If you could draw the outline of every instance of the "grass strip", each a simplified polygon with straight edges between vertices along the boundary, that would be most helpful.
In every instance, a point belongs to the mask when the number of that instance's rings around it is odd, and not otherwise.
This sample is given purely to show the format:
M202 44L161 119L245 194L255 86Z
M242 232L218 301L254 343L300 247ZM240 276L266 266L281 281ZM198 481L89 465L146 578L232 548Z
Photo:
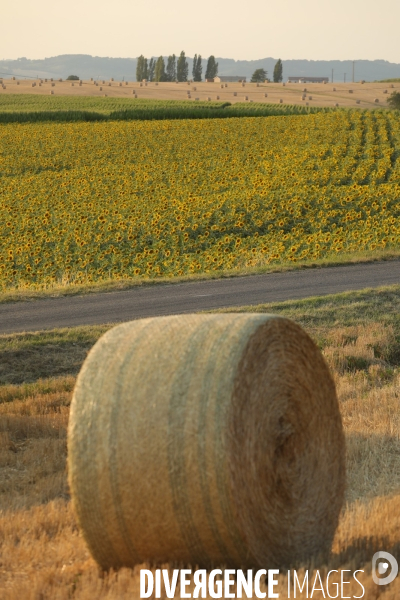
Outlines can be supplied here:
M311 297L306 299L235 308L227 308L209 312L262 312L278 314L292 319L307 329L322 349L326 346L328 329L361 325L365 327L378 322L383 327L393 328L394 336L390 348L386 351L385 360L393 367L400 366L400 314L398 308L400 304L400 285L396 285L319 297ZM48 378L74 376L79 372L82 363L91 347L114 324L105 324L98 326L84 326L25 333L5 334L0 336L0 385L30 384ZM8 401L11 393L4 391L3 396L0 388L0 402Z

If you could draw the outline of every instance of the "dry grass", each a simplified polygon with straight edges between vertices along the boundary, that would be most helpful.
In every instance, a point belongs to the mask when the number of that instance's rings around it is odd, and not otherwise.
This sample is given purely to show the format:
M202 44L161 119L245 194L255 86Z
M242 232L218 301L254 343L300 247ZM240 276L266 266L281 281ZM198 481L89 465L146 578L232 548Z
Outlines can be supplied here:
M348 474L347 501L336 536L329 566L311 565L322 573L327 569L365 569L360 578L366 589L365 598L394 599L400 597L400 578L381 589L372 582L370 560L375 551L384 549L400 559L400 416L399 410L400 388L399 316L398 312L400 291L371 292L355 310L350 300L361 296L347 295L348 314L353 315L352 323L348 323L344 315L344 295L300 303L286 303L283 309L275 305L274 312L294 312L323 350L335 376L346 434ZM11 600L58 599L131 599L139 597L138 569L102 575L89 555L77 529L69 500L66 479L66 427L74 377L67 376L17 385L11 384L0 386L0 597ZM360 595L360 587L355 584L346 589L348 595ZM323 598L322 592L316 592L312 598Z

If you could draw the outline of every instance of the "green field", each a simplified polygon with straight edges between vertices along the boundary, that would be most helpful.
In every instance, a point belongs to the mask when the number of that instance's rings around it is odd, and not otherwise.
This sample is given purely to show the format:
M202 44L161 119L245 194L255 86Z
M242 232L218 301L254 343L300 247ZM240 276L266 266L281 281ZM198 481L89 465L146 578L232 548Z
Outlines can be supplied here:
M228 102L220 102L188 100L154 100L104 97L98 98L87 96L76 97L72 96L44 96L28 94L9 94L0 97L0 123L29 122L44 122L49 121L64 122L87 121L128 120L200 119L261 116L296 115L312 114L320 112L331 112L332 108L311 107L295 105L252 103L247 102L232 104Z

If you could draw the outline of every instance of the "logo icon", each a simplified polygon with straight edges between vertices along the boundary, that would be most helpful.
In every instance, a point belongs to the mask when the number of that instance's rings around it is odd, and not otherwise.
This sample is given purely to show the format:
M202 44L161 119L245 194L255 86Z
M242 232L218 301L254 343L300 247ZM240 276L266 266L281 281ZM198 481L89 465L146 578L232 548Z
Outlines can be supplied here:
M372 573L373 581L378 585L386 585L392 582L396 577L398 573L398 564L395 558L389 553L384 551L380 551L375 553L372 560ZM381 576L387 574L385 577Z

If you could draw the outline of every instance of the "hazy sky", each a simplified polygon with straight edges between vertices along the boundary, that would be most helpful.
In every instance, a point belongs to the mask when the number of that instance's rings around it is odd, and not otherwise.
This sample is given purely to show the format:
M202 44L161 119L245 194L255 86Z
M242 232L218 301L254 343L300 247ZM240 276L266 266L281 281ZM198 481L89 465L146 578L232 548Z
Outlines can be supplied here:
M49 0L1 0L0 58L41 58L64 54L82 53L100 56L125 57L176 54L183 49L189 57L199 52L204 58L211 54L222 57L248 60L269 57L288 59L382 59L400 63L400 0L273 0L171 0Z

